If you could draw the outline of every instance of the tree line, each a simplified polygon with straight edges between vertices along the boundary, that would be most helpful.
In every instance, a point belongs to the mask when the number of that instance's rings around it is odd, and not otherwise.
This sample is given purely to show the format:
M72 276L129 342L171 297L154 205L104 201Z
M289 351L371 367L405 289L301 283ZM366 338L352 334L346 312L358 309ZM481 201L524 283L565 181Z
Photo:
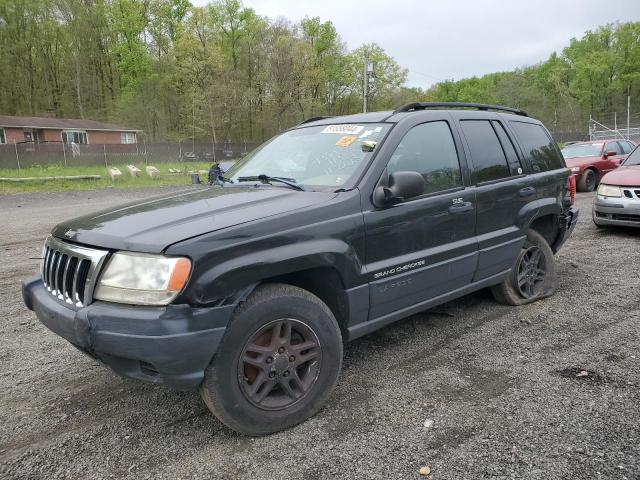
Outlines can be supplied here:
M1 0L0 7L0 88L0 113L12 115L40 115L51 110L56 116L108 120L143 129L150 140L181 140L193 138L215 142L236 141L259 142L288 127L312 116L354 113L362 110L364 58L374 66L368 94L370 110L388 109L407 102L420 100L498 103L525 108L555 130L584 131L585 118L616 109L622 113L627 94L633 98L633 108L640 105L640 22L604 26L572 41L568 47L538 65L466 79L440 82L426 90L406 87L407 71L374 42L349 50L331 22L315 17L294 23L282 18L272 20L243 5L240 0L213 0L204 7L193 7L188 0Z
M0 111L6 114L35 115L51 110L59 116L114 120L143 129L149 138L176 140L191 138L242 141L260 141L310 116L358 112L362 101L362 73L365 54L375 66L376 76L369 91L371 108L388 108L402 99L407 72L377 44L363 45L349 52L331 23L309 17L296 24L283 19L270 20L243 6L239 0L215 0L203 7L194 7L186 0L3 0L0 6L0 42L3 54L0 58Z
M520 68L513 71L496 73L455 81L440 82L426 91L423 98L429 101L450 101L501 104L520 108L544 122L550 130L557 132L586 132L590 116L599 121L611 122L613 112L618 112L619 125L624 123L627 110L627 96L631 97L631 111L635 119L640 108L640 21L602 26L593 31L588 31L579 39L574 39L559 53L552 53L547 60L536 65Z

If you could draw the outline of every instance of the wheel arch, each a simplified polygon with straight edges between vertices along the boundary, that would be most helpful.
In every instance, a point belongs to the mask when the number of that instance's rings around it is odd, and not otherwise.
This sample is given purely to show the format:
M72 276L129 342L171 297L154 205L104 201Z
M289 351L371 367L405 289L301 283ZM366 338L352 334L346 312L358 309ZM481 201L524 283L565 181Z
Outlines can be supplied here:
M292 272L263 279L260 283L254 285L254 289L261 285L271 283L282 283L298 287L307 291L319 298L332 311L339 325L344 338L346 337L350 307L349 297L342 278L340 274L336 268L329 266L320 266Z
M350 318L359 318L368 312L368 295L367 284L362 285L362 264L354 248L345 242L337 239L317 239L305 242L283 245L267 249L261 249L239 256L230 255L226 261L211 262L207 268L202 267L192 280L184 298L187 303L204 305L219 304L232 306L240 304L260 285L268 283L283 283L303 288L318 297L330 308L341 328L345 331Z
M560 233L560 224L558 220L558 215L555 213L547 213L532 220L532 221L527 228L534 230L542 236L551 248L556 242Z

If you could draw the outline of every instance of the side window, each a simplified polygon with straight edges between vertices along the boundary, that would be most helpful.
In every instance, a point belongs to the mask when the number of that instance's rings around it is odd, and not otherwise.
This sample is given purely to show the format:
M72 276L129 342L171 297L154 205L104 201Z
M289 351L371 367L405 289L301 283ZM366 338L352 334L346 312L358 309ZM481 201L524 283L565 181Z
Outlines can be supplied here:
M511 121L510 123L514 130L519 141L523 148L525 157L528 159L534 172L540 172L563 168L563 163L559 153L556 147L544 128L538 124L515 121Z
M492 124L499 138L501 144L506 155L510 170L512 175L519 175L523 173L522 167L514 146L512 142L501 123L496 121L491 121Z
M622 150L618 142L613 141L615 142L611 142L607 143L605 150L605 153L611 151L615 151L617 155L622 155Z
M425 183L425 194L433 193L462 186L462 181L457 152L451 131L447 123L443 121L437 121L418 125L409 130L400 143L392 156L387 169L389 173L400 171L416 171L423 176Z
M497 136L488 120L463 120L461 125L471 153L471 159L474 166L474 178L476 183L505 178L511 176L505 155Z
M633 150L633 146L627 141L620 141L618 142L622 148L623 154L628 154Z

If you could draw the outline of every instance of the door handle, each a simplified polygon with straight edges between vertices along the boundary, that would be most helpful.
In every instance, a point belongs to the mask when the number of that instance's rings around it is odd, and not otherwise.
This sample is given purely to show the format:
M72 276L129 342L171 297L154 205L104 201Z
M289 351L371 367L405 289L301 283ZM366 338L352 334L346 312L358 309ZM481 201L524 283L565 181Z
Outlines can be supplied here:
M462 203L450 206L448 209L449 214L460 214L473 210L474 206L471 202L465 202L463 203Z
M533 187L525 187L519 190L519 196L525 198L523 197L528 197L533 195L536 193L536 189Z

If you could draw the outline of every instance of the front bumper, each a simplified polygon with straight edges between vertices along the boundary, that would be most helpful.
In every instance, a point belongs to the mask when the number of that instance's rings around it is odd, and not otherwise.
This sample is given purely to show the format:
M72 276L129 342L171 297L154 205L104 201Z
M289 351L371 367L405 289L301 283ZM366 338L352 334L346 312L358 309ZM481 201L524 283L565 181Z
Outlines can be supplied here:
M554 243L551 247L553 252L556 253L568 239L573 232L577 223L579 214L579 209L573 205L571 208L560 216L560 233Z
M171 305L160 307L121 305L104 302L96 302L79 309L73 309L59 302L44 287L41 279L37 277L22 283L22 292L25 305L36 313L39 320L48 328L65 339L84 352L107 365L117 373L123 376L167 385L173 388L184 390L197 388L204 378L204 371L211 361L219 345L233 310L233 305L203 308L194 308L187 305Z
M619 198L607 197L597 195L594 200L592 211L592 217L594 224L602 226L613 226L640 227L640 200L636 199L623 197Z

